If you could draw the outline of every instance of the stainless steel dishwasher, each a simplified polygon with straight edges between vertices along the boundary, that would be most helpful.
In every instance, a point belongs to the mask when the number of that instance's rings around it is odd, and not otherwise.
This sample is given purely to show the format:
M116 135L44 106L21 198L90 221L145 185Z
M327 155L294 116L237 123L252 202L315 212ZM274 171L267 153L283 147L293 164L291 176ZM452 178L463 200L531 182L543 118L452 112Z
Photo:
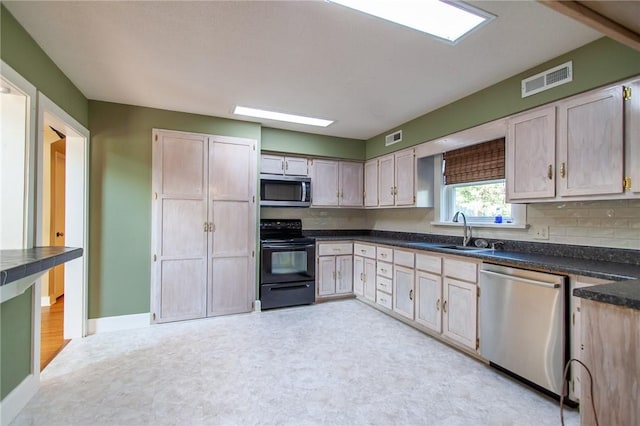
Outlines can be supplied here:
M493 366L512 374L542 390L558 396L562 391L562 376L567 354L567 323L565 319L566 277L490 264L483 264L480 271L479 322L480 354L491 362Z

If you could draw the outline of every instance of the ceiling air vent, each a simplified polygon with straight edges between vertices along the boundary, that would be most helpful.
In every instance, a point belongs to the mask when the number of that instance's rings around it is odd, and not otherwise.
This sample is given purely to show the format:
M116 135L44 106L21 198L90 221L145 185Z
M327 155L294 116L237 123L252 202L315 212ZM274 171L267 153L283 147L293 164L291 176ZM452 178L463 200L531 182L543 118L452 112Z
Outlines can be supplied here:
M572 61L568 62L548 70L525 79L521 81L522 91L522 98L544 91L549 89L572 81Z
M402 141L402 130L399 130L395 132L386 136L385 139L385 146L389 146Z

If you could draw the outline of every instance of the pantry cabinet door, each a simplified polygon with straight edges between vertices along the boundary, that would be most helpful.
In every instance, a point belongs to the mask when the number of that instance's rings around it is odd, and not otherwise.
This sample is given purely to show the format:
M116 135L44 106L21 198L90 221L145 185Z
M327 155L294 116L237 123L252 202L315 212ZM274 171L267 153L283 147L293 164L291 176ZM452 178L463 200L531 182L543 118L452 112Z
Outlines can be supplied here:
M321 160L313 159L313 166L312 191L312 202L313 206L338 206L339 202L339 161Z
M157 323L200 318L206 315L208 233L206 232L207 212L207 197L208 137L204 135L195 135L186 133L155 131L152 146L153 169L152 183L154 194L152 220L152 249L156 260L152 264L153 304L152 309Z
M378 198L380 206L394 206L395 198L394 192L395 188L394 175L395 177L394 166L394 155L392 154L379 158L378 175Z
M416 287L415 318L416 322L438 333L442 333L442 280L441 276L422 271L416 271Z
M374 207L378 206L378 160L374 159L366 162L364 168L364 203L365 207Z
M255 141L236 138L217 137L212 137L209 149L209 192L210 196L209 221L212 226L209 233L210 239L209 287L207 315L212 316L251 311L255 290L255 249L256 245L255 226L257 218L255 200L256 187L255 164Z
M395 205L400 206L411 206L415 204L415 160L414 149L404 151L395 155Z
M578 196L622 193L623 172L623 93L621 85L613 88L602 90L559 103L558 156L558 196Z
M476 350L477 326L477 286L474 284L445 277L443 281L444 291L443 318L443 335L473 350Z
M555 177L557 173L555 159L556 137L556 110L553 106L517 116L509 120L506 144L506 179L507 201L543 198L551 198L555 196Z
M363 205L364 184L363 165L362 163L349 162L340 162L340 205L346 207L362 207Z

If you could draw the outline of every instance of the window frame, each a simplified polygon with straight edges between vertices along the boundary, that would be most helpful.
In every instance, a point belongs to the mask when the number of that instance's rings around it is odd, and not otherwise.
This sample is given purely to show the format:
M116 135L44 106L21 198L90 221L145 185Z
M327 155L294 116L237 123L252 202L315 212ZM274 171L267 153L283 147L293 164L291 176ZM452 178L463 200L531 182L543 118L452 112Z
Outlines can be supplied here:
M434 217L435 221L431 223L432 225L453 226L462 226L462 223L453 222L452 218L455 213L453 200L451 196L453 192L451 189L456 186L480 184L490 182L496 182L500 180L473 182L466 184L445 185L443 178L443 154L438 154L435 159L435 181L438 189L435 192L437 199L434 205L435 212ZM467 219L467 223L476 228L524 229L527 229L526 216L526 204L521 204L511 203L511 213L512 223L503 222L498 224L488 220L484 221L473 220L473 217Z

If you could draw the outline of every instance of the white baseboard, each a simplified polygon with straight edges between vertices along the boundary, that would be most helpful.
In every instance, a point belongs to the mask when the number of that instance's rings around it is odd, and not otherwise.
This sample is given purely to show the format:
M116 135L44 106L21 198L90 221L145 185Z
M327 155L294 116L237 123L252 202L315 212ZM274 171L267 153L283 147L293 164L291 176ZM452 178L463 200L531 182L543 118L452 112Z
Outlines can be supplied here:
M0 411L1 415L0 422L1 426L8 426L37 392L39 385L39 376L30 374L0 402Z
M150 325L150 313L143 313L139 314L135 314L91 319L88 320L88 334L93 334L116 331L149 327Z
M50 296L42 296L41 299L41 307L47 307L51 306L51 300Z

